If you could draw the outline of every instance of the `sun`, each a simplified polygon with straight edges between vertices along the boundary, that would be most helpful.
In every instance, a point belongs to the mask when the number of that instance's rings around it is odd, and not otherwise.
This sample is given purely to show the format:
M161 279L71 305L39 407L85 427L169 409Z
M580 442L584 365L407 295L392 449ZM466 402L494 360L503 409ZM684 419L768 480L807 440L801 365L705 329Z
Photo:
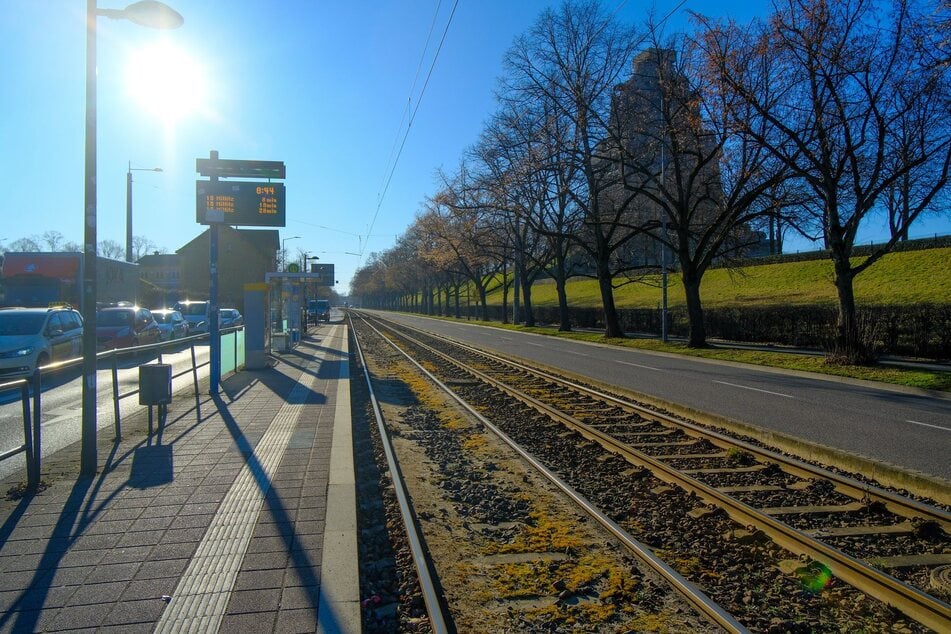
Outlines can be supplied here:
M207 109L207 80L202 65L185 51L168 42L159 42L131 53L125 73L125 83L128 93L138 106L169 125L189 116Z

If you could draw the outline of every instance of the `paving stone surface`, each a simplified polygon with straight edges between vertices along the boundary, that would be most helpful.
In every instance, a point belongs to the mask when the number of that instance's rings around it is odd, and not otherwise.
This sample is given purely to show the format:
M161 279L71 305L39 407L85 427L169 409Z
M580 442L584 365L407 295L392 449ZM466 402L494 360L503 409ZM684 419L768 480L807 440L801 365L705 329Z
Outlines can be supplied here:
M152 632L176 599L176 591L207 534L240 476L250 470L260 510L254 518L246 552L230 554L235 571L218 631L315 631L320 600L322 553L333 434L341 363L337 345L345 339L345 328L321 327L268 369L239 372L224 379L220 395L211 397L206 382L197 398L191 390L175 394L164 426L149 438L146 409L122 420L123 439L115 442L111 429L100 430L98 441L99 471L94 478L79 479L79 443L43 460L43 478L46 488L32 496L0 501L0 632L83 630ZM284 412L296 417L271 477L264 480L260 442ZM0 483L4 493L26 477L21 472Z

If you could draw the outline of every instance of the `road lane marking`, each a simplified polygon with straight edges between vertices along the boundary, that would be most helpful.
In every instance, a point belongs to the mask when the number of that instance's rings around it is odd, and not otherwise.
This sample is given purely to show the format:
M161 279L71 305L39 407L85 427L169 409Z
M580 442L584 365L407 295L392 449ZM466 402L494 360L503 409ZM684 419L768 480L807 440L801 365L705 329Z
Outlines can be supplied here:
M645 365L629 362L624 361L616 360L616 363L655 371L664 371L663 369Z
M714 382L717 383L742 389L745 389L778 396L791 399L794 398L792 395L785 394L761 389L748 386L740 385L722 381L715 380Z
M938 429L945 431L951 431L951 428L921 422L912 420L906 420L906 422L922 426Z

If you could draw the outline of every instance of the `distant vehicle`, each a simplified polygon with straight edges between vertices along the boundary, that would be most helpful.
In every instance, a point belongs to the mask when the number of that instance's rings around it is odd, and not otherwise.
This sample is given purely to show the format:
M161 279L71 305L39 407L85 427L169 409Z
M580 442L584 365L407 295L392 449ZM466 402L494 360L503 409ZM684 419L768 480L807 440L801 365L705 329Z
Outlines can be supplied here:
M219 310L219 328L228 328L238 326L243 324L243 317L237 309L223 308Z
M321 299L313 299L308 301L308 306L307 310L308 316L308 320L314 323L321 321L330 322L330 304L329 300Z
M96 330L97 345L99 349L107 349L124 348L151 344L161 340L161 331L152 314L147 308L134 307L108 307L97 311Z
M2 306L46 307L56 303L67 303L82 310L83 254L75 252L6 252L4 256L2 281L3 291ZM139 268L137 264L96 256L97 302L114 302L120 300L134 299L138 293Z
M161 341L168 341L189 336L189 324L179 311L170 309L156 309L151 312L161 332Z
M210 301L193 301L183 301L176 303L175 307L189 323L189 329L192 334L203 333L208 332L210 320Z
M0 308L0 380L32 375L38 367L54 362L82 356L83 321L79 312L67 306L46 308Z

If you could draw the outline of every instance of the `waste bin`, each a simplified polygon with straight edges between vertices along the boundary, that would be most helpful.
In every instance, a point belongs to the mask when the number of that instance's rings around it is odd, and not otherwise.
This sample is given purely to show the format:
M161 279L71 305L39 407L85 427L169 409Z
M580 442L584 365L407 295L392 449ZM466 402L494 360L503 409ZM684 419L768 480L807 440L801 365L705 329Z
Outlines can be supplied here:
M139 404L152 406L171 403L172 387L172 366L168 364L148 364L139 367Z

